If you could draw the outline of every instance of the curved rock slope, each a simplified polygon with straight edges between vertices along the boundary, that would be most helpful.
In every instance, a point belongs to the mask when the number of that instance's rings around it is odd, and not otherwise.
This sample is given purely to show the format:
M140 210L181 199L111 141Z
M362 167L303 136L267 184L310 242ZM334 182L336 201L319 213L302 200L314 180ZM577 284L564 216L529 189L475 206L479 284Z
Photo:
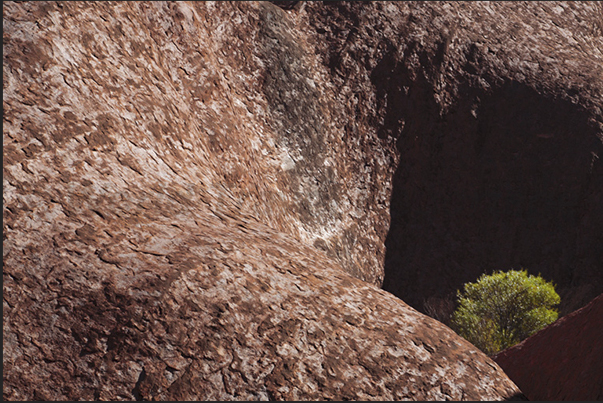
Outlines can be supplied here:
M517 345L503 351L492 357L516 383L530 400L545 401L571 400L578 401L603 401L603 327L603 294L584 307L560 319Z
M328 85L302 34L278 7L267 3L3 2L4 51L3 282L3 399L8 400L79 400L430 399L501 400L521 393L496 364L440 323L415 311L393 295L347 274L337 262L310 244L312 231L323 228L327 237L357 219L318 214L324 210L345 211L352 215L362 210L368 193L346 191L343 174L352 164L328 145L343 142L331 123ZM384 227L368 233L367 239L384 235ZM300 99L293 107L281 101L285 97Z

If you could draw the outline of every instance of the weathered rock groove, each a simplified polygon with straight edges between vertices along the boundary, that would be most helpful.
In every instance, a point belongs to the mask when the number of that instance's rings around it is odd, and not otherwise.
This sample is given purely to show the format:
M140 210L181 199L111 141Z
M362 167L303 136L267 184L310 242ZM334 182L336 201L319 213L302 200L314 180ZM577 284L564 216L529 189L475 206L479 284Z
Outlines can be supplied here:
M3 399L8 400L59 400L452 399L506 399L521 393L496 364L442 324L414 310L393 295L348 273L378 284L382 271L376 254L365 250L384 237L387 225L371 226L359 218L387 217L386 195L357 190L345 180L370 174L354 167L364 154L346 160L339 155L346 149L332 117L338 113L326 72L302 30L305 22L268 3L50 2L3 3L3 124ZM360 214L378 196L382 206ZM357 264L341 265L355 255Z

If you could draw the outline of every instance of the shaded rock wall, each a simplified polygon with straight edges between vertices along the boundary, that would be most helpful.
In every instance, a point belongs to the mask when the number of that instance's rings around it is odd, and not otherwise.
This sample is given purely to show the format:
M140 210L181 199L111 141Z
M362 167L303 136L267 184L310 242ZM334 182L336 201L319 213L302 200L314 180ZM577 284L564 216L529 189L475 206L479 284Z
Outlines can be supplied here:
M386 242L384 287L420 310L428 297L450 298L466 281L474 281L481 273L523 267L556 283L562 298L561 313L567 313L583 305L603 291L602 273L603 175L600 157L603 151L602 87L603 67L602 9L597 3L411 3L352 3L306 4L316 31L327 38L317 44L338 89L340 102L358 126L362 142L370 142L369 138L396 139L397 171L393 177L390 209L391 223Z
M140 17L115 24L119 15L107 8L107 34L95 26L73 26L83 45L76 50L65 37L48 40L27 54L27 70L38 64L48 83L58 79L58 70L42 68L50 55L65 59L66 67L62 73L73 87L80 80L94 80L100 99L106 99L95 116L73 113L51 123L42 111L17 124L38 132L42 126L60 133L64 124L72 133L99 132L85 137L94 148L117 147L124 165L136 160L148 141L166 145L159 152L188 163L170 162L161 173L188 186L197 186L263 222L327 252L353 276L385 288L420 310L429 296L445 297L484 272L522 266L559 284L563 314L583 305L603 290L601 282L601 193L601 47L600 6L595 3L528 3L475 5L450 3L300 3L285 11L269 3L239 5L207 5L215 17L192 22L196 11L187 6L141 4ZM84 12L85 5L64 5L66 14L49 4L36 12L39 22L30 29L42 29L45 15L56 15L69 27L69 13ZM113 122L111 116L117 94L134 100L127 113ZM69 60L73 51L91 55L83 63L95 73L85 78ZM123 145L102 134L102 127L116 126L128 139ZM140 78L152 81L162 77L172 85L156 84L147 92L139 91ZM19 160L20 149L6 142L5 158ZM45 143L40 134L27 150L35 150ZM160 21L152 13L158 8L171 17ZM154 170L131 163L133 169L148 173ZM88 98L81 108L96 110ZM138 38L142 29L153 41ZM113 66L121 66L119 72L108 76ZM22 95L34 103L33 92Z
M603 399L603 331L603 295L600 295L584 307L560 319L517 345L498 353L493 358L516 383L530 400L547 401L569 400L588 401L599 401Z

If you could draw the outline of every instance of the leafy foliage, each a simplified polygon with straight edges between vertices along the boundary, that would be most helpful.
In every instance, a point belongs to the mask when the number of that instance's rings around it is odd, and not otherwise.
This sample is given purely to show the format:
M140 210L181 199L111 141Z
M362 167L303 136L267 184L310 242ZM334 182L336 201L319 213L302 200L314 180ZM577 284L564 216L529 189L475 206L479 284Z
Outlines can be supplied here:
M463 337L487 354L492 355L519 342L558 319L558 311L552 307L559 304L560 298L556 292L553 284L538 276L528 275L526 270L517 271L512 270L507 272L498 271L490 275L483 275L474 283L465 283L463 292L458 290L457 295L459 305L453 314L451 323L453 328Z

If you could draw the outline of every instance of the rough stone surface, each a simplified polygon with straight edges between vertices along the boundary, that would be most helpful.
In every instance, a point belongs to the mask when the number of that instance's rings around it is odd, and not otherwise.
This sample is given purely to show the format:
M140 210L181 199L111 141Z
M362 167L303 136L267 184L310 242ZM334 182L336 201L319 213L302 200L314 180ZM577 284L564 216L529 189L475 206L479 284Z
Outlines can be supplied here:
M364 209L368 192L353 192L357 182L346 183L355 161L340 156L342 142L333 124L328 82L304 37L281 9L268 3L31 3L4 3L4 106L3 393L5 400L84 400L377 399L502 399L520 392L495 363L440 323L417 312L392 295L345 273L341 266L311 244L319 230L332 239L344 226L363 221L350 215ZM375 282L380 269L374 253L372 267L364 276L357 269L350 272ZM350 234L384 238L386 224L367 233L351 226ZM387 193L382 191L381 215L385 218Z
M519 344L497 354L494 359L516 383L530 400L545 401L571 400L578 401L603 401L603 295L600 295L586 306L562 318Z
M575 296L601 292L601 150L601 7L595 3L430 3L199 2L3 2L3 397L8 400L65 399L504 399L521 393L495 363L435 320L422 315L378 286L383 286L419 310L424 296L443 295L486 270L518 264L543 272Z

